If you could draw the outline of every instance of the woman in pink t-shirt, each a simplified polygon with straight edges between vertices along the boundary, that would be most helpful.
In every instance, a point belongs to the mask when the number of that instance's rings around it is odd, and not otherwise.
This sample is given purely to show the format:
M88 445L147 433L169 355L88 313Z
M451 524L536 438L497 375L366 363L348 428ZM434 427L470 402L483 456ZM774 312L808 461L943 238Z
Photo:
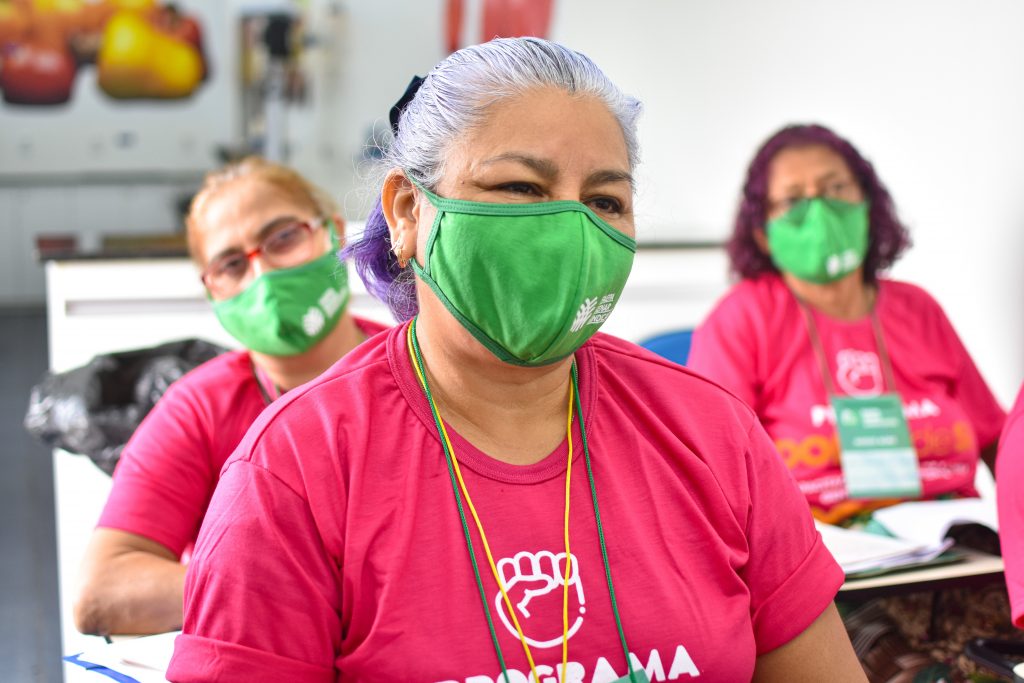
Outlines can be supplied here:
M363 280L406 323L368 342L318 379L265 411L226 466L196 546L186 583L186 619L167 677L174 681L240 680L485 682L616 681L864 680L832 603L842 575L822 544L802 499L749 408L708 381L597 330L618 303L634 254L633 184L639 102L619 91L587 57L544 39L501 39L459 50L413 84L391 113L395 137L387 156L381 199L352 253Z
M1020 493L1024 480L1024 387L1023 385L1008 418L1000 442L997 464L997 495L1001 546L1005 564L1005 576L1011 604L1013 622L1019 628L1024 628L1024 496Z
M793 125L773 134L760 148L749 166L734 229L727 247L733 271L743 279L719 303L695 333L688 366L724 386L753 408L803 493L816 519L840 525L864 520L873 510L905 499L978 496L973 484L979 459L993 465L996 444L1005 415L938 303L921 288L881 276L910 245L909 234L897 217L893 201L871 165L848 141L819 125ZM841 418L856 423L860 410L888 411L893 427L875 437L851 430L840 455ZM885 447L860 448L867 439L875 439Z
M281 394L311 380L384 326L354 317L347 310L349 294L346 270L336 262L344 225L332 200L293 169L251 156L210 173L191 205L187 221L189 247L219 321L244 347L208 361L174 383L139 426L121 454L110 495L85 553L75 607L76 626L83 632L104 635L157 633L181 628L185 568L180 559L195 539L224 462L261 411Z

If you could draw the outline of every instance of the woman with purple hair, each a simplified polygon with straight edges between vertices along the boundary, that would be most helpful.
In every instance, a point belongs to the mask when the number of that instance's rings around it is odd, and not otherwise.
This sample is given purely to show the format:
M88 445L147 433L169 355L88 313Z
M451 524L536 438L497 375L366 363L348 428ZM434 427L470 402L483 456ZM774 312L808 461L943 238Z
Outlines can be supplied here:
M817 535L805 504L751 410L710 382L598 330L619 300L634 254L633 184L639 102L621 92L586 56L542 39L522 37L468 47L446 58L397 105L396 136L387 156L378 207L362 240L350 250L361 276L402 322L265 412L223 470L186 581L185 623L168 676L173 681L231 680L512 682L779 681L864 681L832 601L843 576Z
M760 147L749 167L728 252L733 270L741 279L696 331L688 366L725 386L753 408L803 492L815 517L823 522L846 525L867 520L873 510L907 500L978 496L973 483L980 459L991 465L1005 415L938 303L921 288L881 276L910 245L908 231L898 219L892 199L870 163L849 142L821 125L793 125L776 132ZM870 642L854 639L862 656ZM877 667L872 679L888 680Z

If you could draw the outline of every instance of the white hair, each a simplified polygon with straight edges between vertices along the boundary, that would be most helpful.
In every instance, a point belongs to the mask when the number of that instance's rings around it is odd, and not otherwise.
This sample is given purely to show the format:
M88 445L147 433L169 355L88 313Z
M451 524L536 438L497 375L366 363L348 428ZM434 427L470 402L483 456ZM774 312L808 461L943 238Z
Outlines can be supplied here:
M641 106L638 100L623 93L587 56L554 42L530 37L526 38L500 39L462 49L449 56L432 70L400 117L397 134L384 159L384 168L402 168L424 186L434 189L443 175L445 158L450 145L480 121L489 107L499 101L538 87L554 87L571 94L591 95L603 102L619 123L626 145L630 170L639 162L639 147L636 128Z

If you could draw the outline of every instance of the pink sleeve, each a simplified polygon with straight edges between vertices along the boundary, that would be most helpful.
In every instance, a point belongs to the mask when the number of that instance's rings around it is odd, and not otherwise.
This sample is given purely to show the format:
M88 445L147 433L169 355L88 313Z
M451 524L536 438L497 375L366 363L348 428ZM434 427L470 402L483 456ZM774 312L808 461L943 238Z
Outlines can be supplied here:
M971 422L978 439L978 447L982 449L996 442L1004 425L1006 414L989 388L960 338L937 302L936 303L942 328L953 357L959 360L959 370L953 394L963 408Z
M843 572L825 547L814 525L807 503L759 423L755 423L750 432L750 445L747 453L750 500L747 522L749 561L742 572L751 592L751 615L759 655L782 646L803 632L831 603L844 580Z
M202 520L205 508L216 482L218 472L213 471L209 454L210 444L203 431L204 421L196 410L190 393L181 387L172 386L142 422L126 446L114 474L113 487L98 524L102 527L117 529L140 535L164 545L179 557L187 544L193 540Z
M1005 566L1005 577L1011 605L1011 613L1014 625L1024 629L1024 496L1020 493L1024 482L1024 388L1023 386L1000 439L996 466L997 498L1001 547Z
M758 337L734 292L719 303L709 316L695 331L688 360L687 367L725 387L749 406L754 407L758 389L756 374L754 342Z
M335 681L335 660L341 641L341 601L339 568L325 550L306 500L267 470L242 460L227 465L210 505L186 578L184 634L178 638L167 679L177 682L206 681Z

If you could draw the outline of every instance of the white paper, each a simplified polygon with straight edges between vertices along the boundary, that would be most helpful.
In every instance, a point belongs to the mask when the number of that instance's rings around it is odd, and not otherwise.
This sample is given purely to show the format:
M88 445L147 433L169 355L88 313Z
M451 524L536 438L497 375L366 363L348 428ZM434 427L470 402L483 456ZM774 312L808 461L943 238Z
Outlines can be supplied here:
M825 545L846 573L879 567L890 561L897 561L901 564L916 562L921 553L926 553L934 550L925 545L896 538L891 538L861 531L843 528L819 522L815 522Z
M998 531L998 522L995 501L975 498L934 501L916 501L903 503L873 511L873 518L895 536L923 545L934 546L942 542L951 527L957 524L968 523L978 523L986 526L994 531Z
M120 640L113 643L101 645L87 650L80 655L81 660L101 665L137 679L141 683L166 683L165 675L173 652L175 638L182 632L176 631L156 635Z

